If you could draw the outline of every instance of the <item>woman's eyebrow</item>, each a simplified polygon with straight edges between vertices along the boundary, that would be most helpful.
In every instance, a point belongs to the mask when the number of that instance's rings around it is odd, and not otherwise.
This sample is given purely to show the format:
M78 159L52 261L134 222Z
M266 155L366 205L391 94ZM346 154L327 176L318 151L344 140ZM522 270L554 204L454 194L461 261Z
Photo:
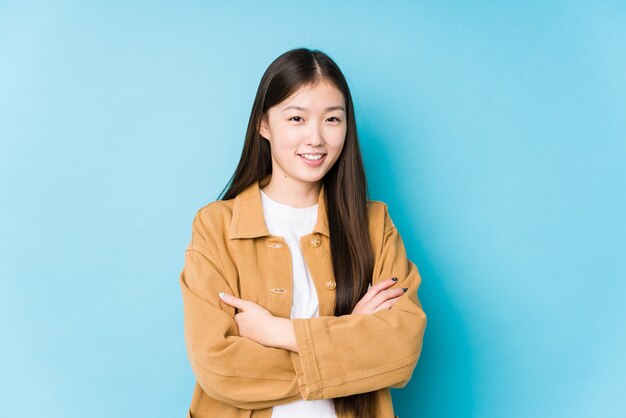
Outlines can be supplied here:
M288 106L284 108L283 107L283 111L290 109L294 109L304 111L308 110L307 108L298 106ZM339 110L341 110L345 112L345 109L341 106L332 106L326 108L326 111Z

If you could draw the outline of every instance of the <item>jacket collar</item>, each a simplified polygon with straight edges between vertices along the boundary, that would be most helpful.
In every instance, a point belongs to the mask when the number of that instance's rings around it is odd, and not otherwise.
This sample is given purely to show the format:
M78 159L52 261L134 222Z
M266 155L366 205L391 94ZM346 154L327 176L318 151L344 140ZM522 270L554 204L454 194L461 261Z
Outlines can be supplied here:
M252 238L270 235L265 221L262 204L260 189L268 183L271 176L270 174L264 178L256 181L238 194L234 199L233 214L229 231L229 239L246 238ZM329 230L325 204L325 198L324 183L322 182L318 199L318 209L317 220L313 232L321 233L329 237Z

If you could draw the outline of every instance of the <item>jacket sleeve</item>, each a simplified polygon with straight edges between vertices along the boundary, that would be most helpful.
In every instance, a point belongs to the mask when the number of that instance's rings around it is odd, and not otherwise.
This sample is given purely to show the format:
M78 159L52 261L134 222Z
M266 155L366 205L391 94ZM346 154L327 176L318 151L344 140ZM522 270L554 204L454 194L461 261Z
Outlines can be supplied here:
M381 249L374 268L374 283L396 276L399 280L394 287L407 287L408 291L389 309L384 309L372 314L355 314L340 316L325 316L307 319L299 318L292 319L299 355L291 354L298 377L302 398L308 400L333 398L372 391L387 387L399 388L405 386L410 379L421 352L423 337L426 325L426 316L417 295L421 277L415 264L408 260L402 238L389 216L385 205L385 224Z
M260 409L301 398L295 371L288 350L264 346L250 339L239 336L237 325L234 319L235 308L225 304L219 299L218 292L223 291L237 296L237 278L226 277L220 265L218 256L209 234L210 229L203 225L196 216L193 223L191 242L185 253L185 262L179 281L182 291L184 315L184 334L188 358L197 382L210 397L241 409Z

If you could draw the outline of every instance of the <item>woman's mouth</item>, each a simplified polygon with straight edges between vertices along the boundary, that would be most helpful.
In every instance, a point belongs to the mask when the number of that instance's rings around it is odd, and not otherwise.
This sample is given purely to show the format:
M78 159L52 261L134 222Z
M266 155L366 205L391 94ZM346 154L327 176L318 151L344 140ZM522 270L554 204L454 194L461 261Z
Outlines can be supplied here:
M307 153L303 154L298 154L303 161L310 166L318 166L325 160L326 154L320 153L316 153L310 154Z

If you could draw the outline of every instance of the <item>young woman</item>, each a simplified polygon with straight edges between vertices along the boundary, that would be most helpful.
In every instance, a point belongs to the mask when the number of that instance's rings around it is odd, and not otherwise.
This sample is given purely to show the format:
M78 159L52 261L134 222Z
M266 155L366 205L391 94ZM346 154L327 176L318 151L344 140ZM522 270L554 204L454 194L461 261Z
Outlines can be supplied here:
M368 199L366 179L358 141L352 99L346 80L335 62L321 51L300 48L289 51L277 58L264 73L254 102L241 158L224 197L198 210L192 225L192 234L180 280L183 297L186 348L196 382L188 417L198 418L219 417L394 418L389 388L403 388L409 381L421 351L426 318L417 295L421 279L415 264L408 260L403 242L391 219L385 203Z

